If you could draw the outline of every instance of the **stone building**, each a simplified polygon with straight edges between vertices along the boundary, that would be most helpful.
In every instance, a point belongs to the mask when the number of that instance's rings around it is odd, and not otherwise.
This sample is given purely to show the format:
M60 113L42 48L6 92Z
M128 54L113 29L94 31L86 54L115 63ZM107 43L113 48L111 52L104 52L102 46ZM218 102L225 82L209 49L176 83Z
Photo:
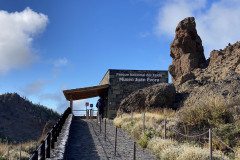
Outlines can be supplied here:
M129 95L134 91L162 82L168 83L168 71L152 70L123 70L109 69L101 81L98 86L88 87L69 90L64 90L63 92L66 98L66 99L70 101L70 106L72 106L72 101L82 99L94 97L99 96L103 97L106 104L104 113L106 114L103 116L111 119L115 117L120 104L122 99Z

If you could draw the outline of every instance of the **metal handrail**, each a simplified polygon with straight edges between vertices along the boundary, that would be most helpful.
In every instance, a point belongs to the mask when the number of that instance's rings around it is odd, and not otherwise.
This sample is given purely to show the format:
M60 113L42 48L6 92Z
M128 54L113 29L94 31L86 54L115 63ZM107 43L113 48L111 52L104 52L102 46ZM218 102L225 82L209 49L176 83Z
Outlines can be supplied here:
M36 150L39 151L41 149L42 145L42 143L41 143Z
M29 160L38 160L38 155L40 150L40 160L45 160L46 158L50 158L50 150L53 149L54 149L54 142L56 142L60 132L61 132L63 126L67 118L72 111L70 107L65 110L65 111L59 119L57 123L54 125L48 133L47 135L41 143L37 148L32 155Z

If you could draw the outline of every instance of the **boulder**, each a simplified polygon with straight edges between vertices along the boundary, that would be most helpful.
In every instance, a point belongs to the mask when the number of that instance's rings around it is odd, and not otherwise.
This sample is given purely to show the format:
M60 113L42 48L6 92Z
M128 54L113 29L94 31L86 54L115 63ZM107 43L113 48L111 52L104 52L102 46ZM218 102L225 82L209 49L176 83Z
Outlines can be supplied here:
M176 93L175 86L172 84L164 83L160 83L143 89L141 89L130 94L129 96L122 100L119 110L128 113L132 111L143 111L151 109L162 108L171 108L173 107L173 103L175 99L175 95Z
M169 66L169 71L172 77L172 82L175 83L183 83L190 79L194 78L193 74L190 72L197 68L201 68L205 67L206 63L206 60L204 54L204 50L202 44L201 38L197 35L196 25L194 17L188 17L181 21L178 25L175 31L175 38L171 44L170 47L170 56L173 58L172 65Z

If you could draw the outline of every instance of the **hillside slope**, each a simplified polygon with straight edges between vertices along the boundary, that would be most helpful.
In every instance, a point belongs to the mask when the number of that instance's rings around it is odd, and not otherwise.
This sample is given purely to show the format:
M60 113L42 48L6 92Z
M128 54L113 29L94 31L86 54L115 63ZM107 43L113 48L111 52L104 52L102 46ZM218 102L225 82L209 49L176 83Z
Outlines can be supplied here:
M46 123L50 120L54 120L55 121L59 118L59 114L50 109L47 109L46 107L39 105L34 104L26 99L21 97L16 93L9 93L1 95L0 96L0 138L3 138L2 139L7 137L8 141L13 142L24 142L32 140L38 140L38 139L41 135L44 127Z

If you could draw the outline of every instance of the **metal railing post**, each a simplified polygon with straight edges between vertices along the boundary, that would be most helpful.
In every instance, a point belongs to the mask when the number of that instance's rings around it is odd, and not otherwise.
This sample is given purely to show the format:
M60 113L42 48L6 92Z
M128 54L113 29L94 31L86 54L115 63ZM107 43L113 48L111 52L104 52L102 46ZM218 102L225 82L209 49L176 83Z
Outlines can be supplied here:
M99 112L97 110L97 124L99 121Z
M20 145L20 160L21 160L21 154L22 146L22 142Z
M210 127L209 132L209 142L210 156L210 160L212 160L212 129Z
M133 145L133 160L136 160L136 142L134 142Z
M44 140L40 142L42 143L40 154L41 154L41 160L45 160L45 141Z
M145 113L143 113L143 132L145 132Z
M51 144L51 148L54 149L54 145L55 137L55 127L57 126L54 126L52 131Z
M131 121L133 121L133 111L131 111Z
M46 158L50 158L50 154L51 144L51 132L48 133L47 141L47 145Z
M166 139L166 117L164 120L164 139Z
M104 131L105 129L104 139L106 142L106 117L105 120L105 126Z
M7 159L8 160L9 160L9 155L10 147L8 146Z
M91 116L92 111L91 113L91 108L89 111L89 119L93 118Z
M38 150L34 151L35 156L34 156L33 160L38 160L38 151L36 151Z
M100 135L101 133L101 125L102 123L100 119L100 121Z
M115 132L115 139L114 152L114 156L116 156L116 152L117 142L117 127L116 125Z

